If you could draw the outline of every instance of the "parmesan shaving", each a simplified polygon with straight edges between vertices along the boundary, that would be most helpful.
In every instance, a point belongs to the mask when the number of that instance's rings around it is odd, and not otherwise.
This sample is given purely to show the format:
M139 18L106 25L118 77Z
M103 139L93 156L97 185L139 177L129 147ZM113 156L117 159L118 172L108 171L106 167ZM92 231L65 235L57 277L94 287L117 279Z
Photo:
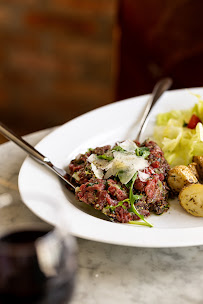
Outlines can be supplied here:
M139 171L138 174L139 177L142 182L144 182L151 176L149 174Z
M121 143L119 143L119 146L123 149L128 152L135 152L135 150L139 147L131 140L127 140Z
M148 167L149 165L148 161L142 157L135 154L135 149L136 151L137 146L132 140L127 140L118 145L126 151L113 151L112 153L113 159L110 161L103 159L98 158L96 154L92 154L88 157L88 161L91 163L91 167L96 177L102 179L102 178L107 179L111 176L118 176L122 184L126 184L130 181L137 171L141 180L146 180L150 175L140 171Z
M138 157L137 155L116 151L113 152L114 159L110 162L108 166L107 171L104 177L106 179L110 177L112 175L118 175L120 180L123 184L127 184L132 178L135 173L140 170L142 170L149 166L149 164L147 160L146 160L142 157Z
M91 166L92 170L94 173L96 177L97 178L102 179L104 175L102 169L98 168L92 163Z

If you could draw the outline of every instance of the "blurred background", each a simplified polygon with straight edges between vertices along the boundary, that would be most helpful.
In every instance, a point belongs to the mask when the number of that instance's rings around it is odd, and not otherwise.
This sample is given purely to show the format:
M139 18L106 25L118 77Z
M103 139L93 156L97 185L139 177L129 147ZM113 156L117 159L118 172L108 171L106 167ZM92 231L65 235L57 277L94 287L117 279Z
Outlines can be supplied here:
M173 89L198 86L203 86L203 1L197 0L141 0L37 0L0 0L0 106L1 120L11 128L21 135L62 124L79 115L91 110L110 103L130 97L150 93L157 80L164 76L170 76L174 79ZM0 142L6 141L2 136Z

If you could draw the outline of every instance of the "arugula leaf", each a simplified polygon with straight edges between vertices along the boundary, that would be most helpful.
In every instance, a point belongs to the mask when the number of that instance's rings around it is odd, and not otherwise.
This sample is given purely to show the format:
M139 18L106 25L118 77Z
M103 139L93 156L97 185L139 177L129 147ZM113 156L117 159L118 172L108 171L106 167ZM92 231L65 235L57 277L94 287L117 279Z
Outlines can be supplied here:
M129 197L131 205L134 204L135 199L135 195L133 193L133 189L134 183L137 177L137 174L139 173L136 172L131 180L130 190L129 193Z
M140 219L144 221L145 222L141 224L141 225L145 225L149 227L153 227L154 226L150 224L150 223L145 220L144 216L140 214L137 210L134 205L135 200L139 199L138 196L139 195L134 195L133 192L133 186L135 181L137 177L137 174L139 173L136 172L131 180L131 183L129 193L129 198L131 206L132 213L133 211ZM138 221L139 224L137 225L140 225L140 221L139 223Z
M127 222L130 224L141 225L145 226L154 227L152 225L148 223L147 225L145 222L131 221ZM148 224L149 224L149 225L148 226Z
M129 189L131 185L132 179L126 184L124 185Z
M117 205L113 206L111 206L107 207L113 211L117 208L116 207L122 206L123 209L127 209L128 208L124 205L122 204L125 202L129 202L129 199L125 199L125 200L119 202Z

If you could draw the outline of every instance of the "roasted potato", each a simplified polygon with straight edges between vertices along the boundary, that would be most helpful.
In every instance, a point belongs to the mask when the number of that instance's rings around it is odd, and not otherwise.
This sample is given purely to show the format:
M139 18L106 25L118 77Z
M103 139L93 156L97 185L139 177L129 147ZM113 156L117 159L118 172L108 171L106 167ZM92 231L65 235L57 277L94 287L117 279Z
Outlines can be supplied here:
M198 179L196 177L187 166L181 165L177 166L176 166L169 170L168 179L168 184L172 191L176 193L179 193L184 186L194 183L198 183Z
M193 163L194 161L197 165L197 169L200 179L203 180L203 156L194 156L193 159Z
M180 204L186 211L194 216L201 217L203 217L203 184L190 184L182 189L179 195L179 198Z
M197 163L193 162L189 164L188 167L191 171L196 177L199 181L200 177L197 169Z

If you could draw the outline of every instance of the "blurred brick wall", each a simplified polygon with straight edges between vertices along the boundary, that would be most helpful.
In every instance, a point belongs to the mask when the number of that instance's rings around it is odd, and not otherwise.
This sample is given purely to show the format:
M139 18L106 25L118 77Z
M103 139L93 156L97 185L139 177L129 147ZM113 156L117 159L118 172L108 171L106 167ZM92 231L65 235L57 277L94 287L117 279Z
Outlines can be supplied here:
M118 0L27 0L0 0L0 106L1 120L22 135L33 131L63 123L83 113L113 101L116 76L116 61L118 33L117 29L117 12Z

